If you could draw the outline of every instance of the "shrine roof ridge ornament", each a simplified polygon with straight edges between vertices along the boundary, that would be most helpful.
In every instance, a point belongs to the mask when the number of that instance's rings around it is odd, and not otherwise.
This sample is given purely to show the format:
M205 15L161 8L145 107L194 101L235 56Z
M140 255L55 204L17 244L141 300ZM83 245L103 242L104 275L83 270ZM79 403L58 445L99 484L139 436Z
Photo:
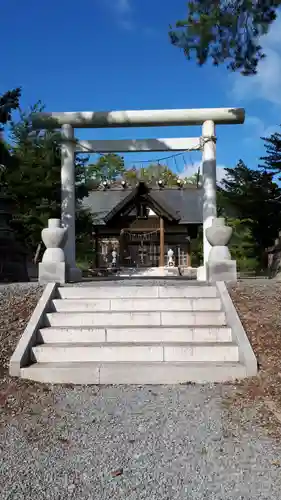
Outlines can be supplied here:
M171 126L201 125L208 120L214 121L216 125L225 124L243 124L245 120L245 112L244 108L199 108L197 109L177 109L155 110L108 111L76 112L50 112L34 113L31 117L32 125L34 129L40 129L44 128L48 129L55 128L59 128L64 125L69 125L75 128L106 128L129 127Z

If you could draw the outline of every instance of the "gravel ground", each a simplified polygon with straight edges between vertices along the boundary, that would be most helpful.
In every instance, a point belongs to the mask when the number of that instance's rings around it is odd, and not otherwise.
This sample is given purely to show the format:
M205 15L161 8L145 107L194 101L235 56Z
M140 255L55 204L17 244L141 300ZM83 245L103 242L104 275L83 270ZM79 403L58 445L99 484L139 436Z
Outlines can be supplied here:
M16 346L17 342L27 323L35 307L38 300L42 294L43 288L36 283L19 283L15 284L0 284L0 371L0 388L7 371L9 360Z
M264 500L280 498L281 484L280 464L281 446L263 435L255 424L253 412L242 418L237 414L238 420L230 419L222 404L229 389L218 386L201 386L192 385L171 387L106 387L99 389L91 387L61 388L52 389L50 399L54 401L51 407L44 410L40 404L33 407L23 420L12 419L2 431L0 438L0 483L2 487L1 500L19 499L106 499L144 499L157 500L180 499L237 500L241 499Z
M274 435L280 440L281 432L281 339L280 333L281 329L281 315L280 311L281 295L281 284L272 280L244 280L234 286L230 286L230 293L252 346L258 361L259 371L258 376L241 381L232 399L232 404L237 410L247 407L254 407L258 410L260 423L266 430L268 434Z
M36 284L0 287L0 315L2 319L0 330L1 362L4 366L0 373L0 500L69 499L85 500L104 499L153 499L264 500L280 498L281 484L281 443L277 438L277 433L270 435L261 421L261 410L268 392L249 397L249 388L263 385L267 377L260 384L260 376L238 385L190 385L141 387L131 386L78 387L37 384L9 378L7 371L8 359L42 291ZM256 342L257 321L264 334L258 338L266 339L267 332L278 324L277 313L279 318L280 291L275 284L262 282L258 284L240 284L231 290L243 322L248 325L250 338L258 356L263 344ZM276 416L269 411L270 428L279 429ZM268 369L268 358L262 358L261 375ZM265 354L270 357L269 347Z
M80 286L84 287L91 286L97 287L101 286L109 286L113 287L124 286L168 286L203 286L206 284L200 281L200 283L194 280L188 280L183 277L178 277L177 279L171 278L119 278L112 280L111 276L110 278L105 278L101 281L100 279L85 279L84 281L77 283L69 283L64 286L70 287L75 286Z

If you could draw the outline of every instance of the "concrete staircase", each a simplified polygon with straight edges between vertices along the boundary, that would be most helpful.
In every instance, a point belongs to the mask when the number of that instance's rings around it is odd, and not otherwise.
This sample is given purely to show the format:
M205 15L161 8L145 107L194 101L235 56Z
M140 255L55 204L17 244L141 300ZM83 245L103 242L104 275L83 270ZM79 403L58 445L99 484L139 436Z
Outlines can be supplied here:
M56 292L40 322L41 326L36 333L36 339L31 347L31 364L19 368L21 377L43 382L85 384L167 384L191 382L225 381L248 376L247 367L241 358L241 347L229 324L217 286L211 286L188 282L173 286L146 286L132 286L116 282L107 285L101 283L97 286L68 286L56 288Z

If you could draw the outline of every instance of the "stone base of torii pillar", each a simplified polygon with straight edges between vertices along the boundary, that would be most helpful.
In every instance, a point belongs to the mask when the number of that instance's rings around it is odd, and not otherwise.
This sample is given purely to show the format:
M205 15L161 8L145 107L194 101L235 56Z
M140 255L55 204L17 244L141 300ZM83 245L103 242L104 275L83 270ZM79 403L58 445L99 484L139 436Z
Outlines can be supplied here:
M63 284L69 281L76 281L76 278L80 279L80 269L76 274L76 269L72 270L67 268L64 251L63 249L67 240L67 229L62 227L60 219L48 219L48 227L42 230L42 239L46 247L46 250L43 256L42 261L39 265L39 283L43 285L52 282Z
M67 229L62 227L60 219L48 219L48 226L42 232L42 239L46 247L42 260L39 265L39 271L38 280L41 285L45 285L48 283L58 283L62 285L66 282L66 271L65 258L63 248L67 239Z
M206 237L211 247L207 261L204 266L198 268L197 276L197 280L201 281L216 282L220 281L229 282L237 282L237 264L235 260L232 260L228 247L229 242L231 238L233 230L231 227L225 225L225 218L214 218L211 226L206 231Z

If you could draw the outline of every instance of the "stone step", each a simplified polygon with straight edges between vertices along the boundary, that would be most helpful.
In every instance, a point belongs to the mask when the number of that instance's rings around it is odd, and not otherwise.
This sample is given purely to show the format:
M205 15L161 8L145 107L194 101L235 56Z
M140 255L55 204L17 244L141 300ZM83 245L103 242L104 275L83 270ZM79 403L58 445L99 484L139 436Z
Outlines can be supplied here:
M144 269L138 268L125 268L116 274L120 277L147 278L151 278L176 277L180 276L180 273L178 267L163 266L165 267L160 267L142 268Z
M133 312L127 311L111 311L110 314L107 312L60 312L46 313L44 326L62 327L85 327L96 326L96 327L141 326L226 326L226 316L224 312L209 311L191 312L184 312L175 310L166 312L150 311Z
M141 342L145 343L178 342L198 342L232 342L232 336L231 329L226 327L217 328L217 327L208 328L200 327L191 328L181 327L151 327L141 328L141 327L127 328L63 328L50 327L39 330L40 340L44 343L79 343L121 342L130 343Z
M59 297L63 299L96 299L105 298L109 299L136 298L143 298L147 299L160 297L161 298L213 298L217 297L217 290L215 286L193 286L189 285L167 286L130 286L118 285L116 281L116 284L111 284L107 286L67 286L58 288Z
M68 362L159 362L187 362L218 361L239 362L238 346L233 343L208 343L190 344L186 343L182 344L167 343L163 344L148 344L134 343L128 344L112 343L91 344L46 344L38 345L32 348L34 359L37 363L59 362L63 363Z
M133 384L137 385L150 384L182 384L191 382L200 383L223 382L232 381L246 377L247 373L246 367L240 363L229 363L207 362L205 361L201 363L170 363L166 362L150 363L87 363L83 362L73 363L37 363L27 367L21 368L21 378L28 379L43 383L64 384L64 383L73 384Z
M221 311L221 300L218 298L195 298L191 299L181 298L153 298L149 299L145 298L113 299L56 299L52 301L52 310L56 312L64 312L73 311L77 312L112 311L165 311Z

